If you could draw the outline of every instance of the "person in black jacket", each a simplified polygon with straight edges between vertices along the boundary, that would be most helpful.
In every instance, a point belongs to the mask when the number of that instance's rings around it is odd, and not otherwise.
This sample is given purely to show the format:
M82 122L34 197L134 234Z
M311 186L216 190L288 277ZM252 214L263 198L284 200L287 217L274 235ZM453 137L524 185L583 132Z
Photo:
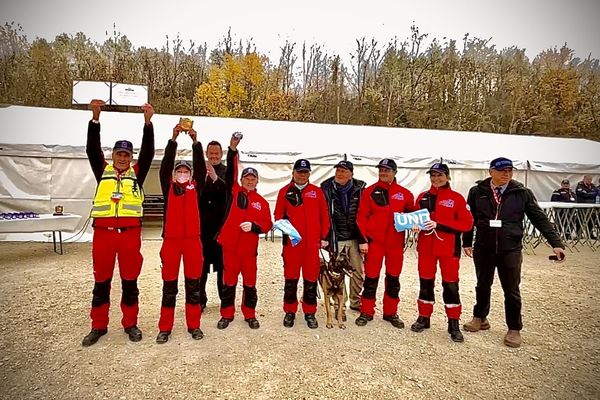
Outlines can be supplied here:
M503 157L492 160L489 171L490 177L470 189L467 201L473 215L476 234L475 243L473 247L473 229L463 235L463 247L466 255L474 259L477 280L476 297L472 321L464 325L465 331L474 332L491 328L487 317L490 307L491 288L496 267L504 293L505 303L505 314L508 331L504 339L504 344L510 347L519 347L521 343L520 331L522 327L520 286L522 255L523 221L526 214L535 227L539 230L549 243L558 259L562 261L565 257L564 247L552 224L538 204L532 192L517 181L512 180L513 172L513 162Z
M351 264L355 270L350 279L350 287L349 296L351 309L356 311L360 310L360 294L364 281L364 269L362 255L366 250L366 241L359 231L356 220L362 190L366 187L366 183L353 177L353 164L349 161L342 160L335 165L335 176L324 181L320 186L326 197L331 223L331 227L328 241L333 252L338 253L348 247ZM347 299L347 293L344 287L344 312Z
M222 300L223 283L223 258L222 249L217 240L217 236L220 231L225 219L226 201L227 190L225 182L226 167L222 163L222 148L219 142L212 141L207 144L206 153L208 161L206 164L207 171L206 180L202 189L200 203L201 237L203 249L203 268L200 283L200 290L201 306L203 310L206 306L207 302L206 285L211 265L213 266L213 271L217 273L217 285L219 298Z
M587 204L594 204L598 193L598 188L593 184L591 175L584 175L583 180L578 183L576 188L577 202ZM597 236L594 234L593 229L594 227L593 220L589 220L587 225L588 231L587 233L591 239L595 240ZM578 233L581 236L585 237L586 235L583 230L581 224L578 219L577 227Z
M550 201L553 202L576 203L577 199L575 192L572 191L570 187L570 181L564 178L561 182L561 187L552 193ZM557 224L557 230L561 237L570 240L571 238L571 225L575 225L577 221L567 220L570 214L573 215L568 209L560 208L555 208L554 211L556 218L562 220L569 225L565 228L561 224Z

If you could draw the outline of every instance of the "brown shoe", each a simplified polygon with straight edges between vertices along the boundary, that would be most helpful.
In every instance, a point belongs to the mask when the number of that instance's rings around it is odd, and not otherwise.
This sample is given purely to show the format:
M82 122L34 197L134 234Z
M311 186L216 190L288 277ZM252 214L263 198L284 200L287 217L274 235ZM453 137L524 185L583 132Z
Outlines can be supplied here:
M467 323L464 324L464 328L466 331L473 332L477 332L480 330L489 330L490 328L490 324L488 320L486 319L482 320L481 318L473 317L471 321Z
M516 348L520 347L522 342L522 337L521 339L520 331L516 330L508 330L508 331L504 338L504 344L509 347Z

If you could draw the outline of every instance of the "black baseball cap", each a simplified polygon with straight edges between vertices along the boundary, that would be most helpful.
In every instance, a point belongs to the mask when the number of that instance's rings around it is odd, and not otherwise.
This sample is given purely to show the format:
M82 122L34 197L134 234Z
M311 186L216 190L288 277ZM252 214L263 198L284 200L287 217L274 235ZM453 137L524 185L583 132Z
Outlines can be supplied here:
M494 169L499 171L511 168L512 169L514 169L514 166L512 160L502 157L500 157L495 159L490 162L490 169Z
M192 167L190 163L188 161L184 160L180 160L175 163L174 170L176 170L180 167L185 167L192 171Z
M427 172L429 174L433 171L446 174L447 175L451 174L450 173L448 165L441 163L434 163Z
M563 179L561 182L561 184L570 184L570 181L567 179Z
M132 156L133 152L133 146L131 142L126 140L120 140L115 143L115 144L113 148L113 151L125 151L131 154Z
M335 168L341 168L346 169L352 172L353 172L353 163L349 161L344 160L340 160L334 167Z
M393 171L397 171L397 165L395 161L391 159L387 158L384 158L378 163L377 168L385 168L390 169Z
M242 170L241 176L242 178L248 175L254 175L257 179L258 177L258 173L256 169L252 167L247 167Z
M296 171L311 171L311 166L309 161L305 159L298 159L294 164L293 170Z

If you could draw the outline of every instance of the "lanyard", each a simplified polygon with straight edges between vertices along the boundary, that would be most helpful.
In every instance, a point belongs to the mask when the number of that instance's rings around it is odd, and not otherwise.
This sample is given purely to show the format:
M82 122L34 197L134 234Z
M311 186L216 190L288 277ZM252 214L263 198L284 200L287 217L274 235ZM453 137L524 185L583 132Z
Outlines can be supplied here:
M501 203L502 194L498 193L496 189L501 188L499 187L492 187L492 193L497 206L496 209L496 214L495 219L497 220L499 215L500 201Z

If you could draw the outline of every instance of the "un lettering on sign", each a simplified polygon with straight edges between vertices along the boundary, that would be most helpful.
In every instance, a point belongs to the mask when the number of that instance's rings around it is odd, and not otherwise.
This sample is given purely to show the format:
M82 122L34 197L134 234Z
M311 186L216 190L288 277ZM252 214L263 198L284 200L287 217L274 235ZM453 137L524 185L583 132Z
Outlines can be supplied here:
M401 232L403 231L410 230L414 225L418 225L422 229L424 229L424 223L430 220L430 212L426 209L422 209L409 213L402 213L394 212L394 226L397 232Z
M148 102L148 90L147 86L137 85L133 85L118 83L112 83L112 89L111 104L119 106L141 106Z

